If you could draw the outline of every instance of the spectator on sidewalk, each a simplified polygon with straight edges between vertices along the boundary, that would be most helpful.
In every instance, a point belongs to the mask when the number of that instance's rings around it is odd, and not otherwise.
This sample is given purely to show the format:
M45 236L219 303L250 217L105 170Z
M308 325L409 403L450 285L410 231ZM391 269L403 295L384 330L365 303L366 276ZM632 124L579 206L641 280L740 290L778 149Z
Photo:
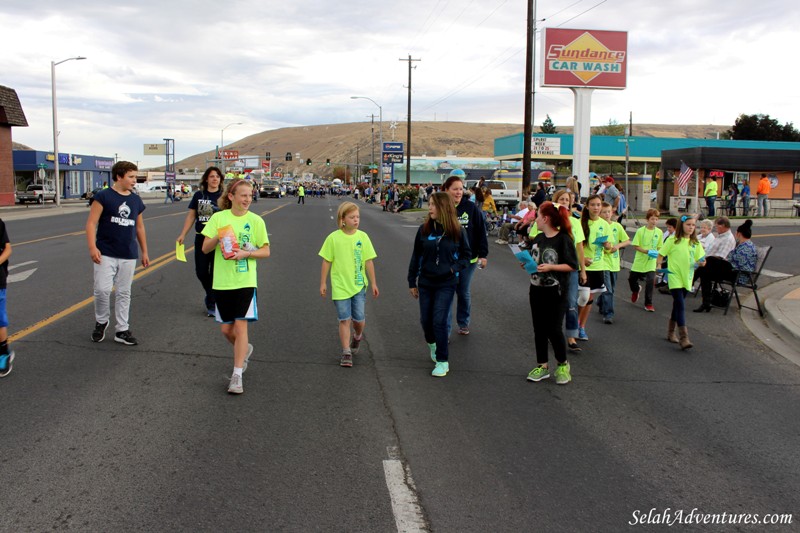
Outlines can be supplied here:
M769 195L771 192L771 186L770 181L766 174L762 172L758 186L757 193L758 217L764 217L768 216L769 210Z

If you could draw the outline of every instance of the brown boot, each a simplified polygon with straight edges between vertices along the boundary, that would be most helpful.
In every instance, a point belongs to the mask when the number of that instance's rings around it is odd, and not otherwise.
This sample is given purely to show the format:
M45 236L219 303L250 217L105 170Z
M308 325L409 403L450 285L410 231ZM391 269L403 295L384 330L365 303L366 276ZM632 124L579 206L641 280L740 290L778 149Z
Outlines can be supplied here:
M682 350L692 349L693 345L689 339L688 332L688 327L684 326L678 328L679 336L679 343Z
M674 343L679 343L679 340L675 333L677 324L674 320L669 320L668 326L668 330L667 341Z

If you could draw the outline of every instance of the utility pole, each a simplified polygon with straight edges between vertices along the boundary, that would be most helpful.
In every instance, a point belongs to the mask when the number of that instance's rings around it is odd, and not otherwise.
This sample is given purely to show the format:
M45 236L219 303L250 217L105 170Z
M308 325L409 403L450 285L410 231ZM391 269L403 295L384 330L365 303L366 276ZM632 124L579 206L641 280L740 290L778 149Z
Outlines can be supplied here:
M531 181L531 156L533 125L532 125L534 109L533 104L534 51L533 50L535 39L536 5L535 0L528 0L527 4L527 28L526 51L526 77L525 82L524 119L524 130L522 168L522 194L524 195L529 192Z
M422 60L420 59L412 59L411 55L409 54L407 59L398 59L401 61L408 61L408 104L407 123L406 170L406 185L410 185L410 169L411 147L411 108L412 74L412 62L417 62Z

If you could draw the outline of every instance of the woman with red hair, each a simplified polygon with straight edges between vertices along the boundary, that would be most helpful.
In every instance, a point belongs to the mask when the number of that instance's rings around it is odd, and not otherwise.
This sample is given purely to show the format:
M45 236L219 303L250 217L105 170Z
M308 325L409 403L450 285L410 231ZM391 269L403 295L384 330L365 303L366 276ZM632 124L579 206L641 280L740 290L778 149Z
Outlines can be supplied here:
M534 238L531 245L530 253L537 265L536 272L531 275L529 297L532 315L535 346L538 366L529 373L527 380L537 382L550 377L548 366L548 344L552 345L558 366L554 373L557 385L565 385L571 381L570 366L566 357L566 342L562 327L567 309L570 274L578 268L578 259L573 239L569 211L548 201L540 205L535 223L540 232Z

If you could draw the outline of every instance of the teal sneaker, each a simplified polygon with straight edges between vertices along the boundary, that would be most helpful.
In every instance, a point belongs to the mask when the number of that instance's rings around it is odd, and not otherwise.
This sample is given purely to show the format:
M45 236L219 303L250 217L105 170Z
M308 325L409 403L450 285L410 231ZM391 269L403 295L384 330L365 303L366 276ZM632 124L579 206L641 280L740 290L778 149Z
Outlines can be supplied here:
M555 378L556 384L561 385L566 385L572 380L570 372L570 366L568 361L566 363L558 365L555 371Z
M579 331L578 340L584 341L588 341L589 339L588 335L587 335L585 330L583 327L579 327Z
M435 367L431 374L432 376L437 377L442 377L446 376L449 371L449 362L437 362Z
M539 365L530 372L527 377L527 381L537 382L546 379L550 377L549 369L543 365Z
M0 378L5 377L12 371L14 358L15 358L15 353L12 349L8 354L0 355Z
M437 362L436 353L436 344L434 343L429 343L428 346L430 350L430 355L433 362L435 363Z

